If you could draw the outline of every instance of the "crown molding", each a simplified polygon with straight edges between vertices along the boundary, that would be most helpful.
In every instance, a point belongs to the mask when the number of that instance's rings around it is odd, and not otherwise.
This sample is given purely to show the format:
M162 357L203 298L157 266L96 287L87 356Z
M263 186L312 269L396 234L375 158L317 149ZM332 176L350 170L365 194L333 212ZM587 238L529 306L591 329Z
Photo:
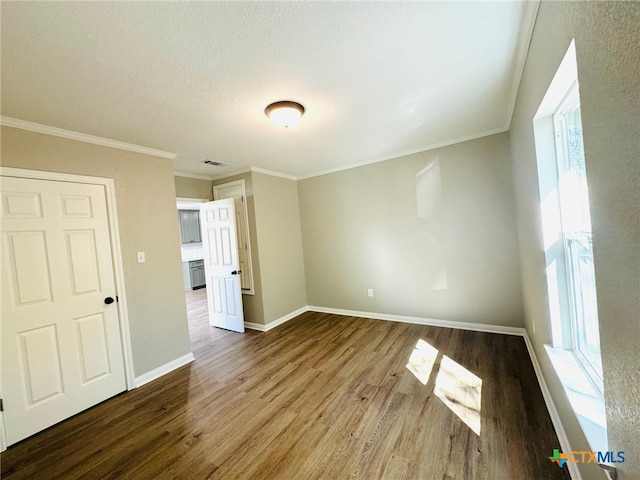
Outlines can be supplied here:
M451 140L437 143L411 150L395 153L392 155L378 158L360 163L352 164L297 178L298 180L302 180L325 175L379 163L390 160L398 159L407 156L427 152L432 150L449 146L489 136L501 133L508 131L507 126L497 128L461 137Z
M274 171L252 166L251 169L252 172L276 177L283 178L295 181L299 179L295 176L287 174Z
M227 172L214 175L211 177L213 181L217 180L226 179L226 178L251 172L251 167L247 167L242 169L232 170Z
M197 174L179 171L175 171L173 172L174 176L192 178L197 179L206 180L210 181L213 180L213 177L207 175L201 174Z
M9 127L65 138L87 143L140 153L172 160L176 158L177 154L123 142L83 133L59 128L4 116L0 116L0 124Z
M292 175L252 166L253 167L248 167L219 174L212 177L213 180L219 180L234 176L252 172L292 180L296 182L299 178Z
M511 122L514 111L520 84L526 63L529 49L533 35L540 3L540 0L526 2L525 12L524 13L517 45L516 50L512 81L511 90L506 115L506 120L505 124L506 130L510 129Z

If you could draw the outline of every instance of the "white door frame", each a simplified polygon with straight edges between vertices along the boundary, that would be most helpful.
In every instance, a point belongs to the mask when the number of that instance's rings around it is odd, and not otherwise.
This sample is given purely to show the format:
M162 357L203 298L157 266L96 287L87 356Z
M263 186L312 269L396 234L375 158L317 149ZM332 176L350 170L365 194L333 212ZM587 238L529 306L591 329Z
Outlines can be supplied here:
M248 200L246 190L246 183L244 178L213 186L213 201L220 200L220 196L219 191L226 188L233 187L241 187L242 193L242 204L244 220L244 230L246 235L245 239L247 255L247 264L245 268L247 268L250 281L250 288L241 290L243 295L255 295L255 284L253 276L253 271L249 224L248 205Z
M97 177L13 168L0 167L0 176L40 180L45 180L98 185L105 187L107 213L113 261L115 285L118 298L117 306L123 351L127 391L136 388L135 379L127 305L124 280L124 273L117 217L115 189L115 181L110 178ZM0 452L7 448L2 415L0 411Z

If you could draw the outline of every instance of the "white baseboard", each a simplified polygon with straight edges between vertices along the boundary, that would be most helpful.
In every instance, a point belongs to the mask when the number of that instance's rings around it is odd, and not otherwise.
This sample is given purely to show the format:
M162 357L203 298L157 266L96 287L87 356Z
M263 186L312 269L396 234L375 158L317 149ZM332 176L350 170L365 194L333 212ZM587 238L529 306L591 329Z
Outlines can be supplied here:
M524 328L523 337L538 381L546 406L559 441L562 452L571 452L572 450L570 443L559 414L556 408L544 377L534 349L527 332ZM581 474L576 464L567 461L570 477L574 480L582 480Z
M314 306L308 306L307 310L316 312L367 318L415 324L468 330L489 333L494 333L523 336L525 332L525 328L481 324L434 319L419 317L404 316L371 312L347 310Z
M176 369L194 361L193 353L189 353L150 371L134 379L134 383L136 388L141 386L154 380Z
M523 336L526 332L524 328L493 325L488 325L472 323L416 317L362 311L358 311L315 306L304 306L265 325L251 322L244 322L245 328L264 332L272 329L308 311L374 319L432 326L461 329L481 332Z
M254 323L252 322L246 322L245 320L244 325L246 329L254 330L263 332L266 331L266 325Z
M308 311L310 307L304 306L269 323L265 325L249 322L244 322L245 328L261 331L263 332L268 331Z
M2 452L6 451L7 447L7 442L5 434L4 422L3 419L2 412L0 412L0 452Z

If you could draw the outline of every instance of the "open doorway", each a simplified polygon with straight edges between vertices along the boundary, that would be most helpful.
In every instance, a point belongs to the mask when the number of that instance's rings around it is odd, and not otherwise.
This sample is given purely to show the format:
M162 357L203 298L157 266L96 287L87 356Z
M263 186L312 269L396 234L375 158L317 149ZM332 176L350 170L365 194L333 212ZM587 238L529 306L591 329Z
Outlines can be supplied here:
M241 333L245 331L242 294L242 278L246 266L238 252L247 245L239 238L237 226L236 205L243 200L232 197L212 202L188 199L180 199L176 202L181 242L181 255L185 296L188 310L204 313L203 306L207 306L209 325ZM206 295L206 304L202 305L203 296L192 293L204 288ZM201 305L191 308L193 303Z
M202 240L200 236L200 204L210 201L209 199L178 198L176 204L180 231L183 280L189 325L189 329L192 343L201 336L202 330L208 328L208 312L203 261L204 256Z

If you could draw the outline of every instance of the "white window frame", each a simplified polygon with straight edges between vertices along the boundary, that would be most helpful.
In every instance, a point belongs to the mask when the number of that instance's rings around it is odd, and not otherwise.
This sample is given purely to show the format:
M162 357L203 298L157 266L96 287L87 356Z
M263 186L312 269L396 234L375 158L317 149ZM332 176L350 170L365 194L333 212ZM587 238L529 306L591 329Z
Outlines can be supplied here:
M563 280L566 284L567 299L569 318L562 318L562 322L566 322L570 334L568 346L572 351L584 373L600 395L603 395L603 380L601 366L594 365L590 358L582 351L582 343L579 333L587 327L578 313L576 305L578 293L575 289L572 279L573 275L572 268L573 262L571 261L572 255L569 248L569 241L567 237L563 219L566 214L562 213L563 203L563 192L559 184L559 207L561 211L562 233L562 240L564 252L565 274ZM555 137L555 163L558 170L557 174L559 179L561 175L560 169L562 164L563 170L568 170L568 160L565 116L580 107L579 86L577 80L569 87L564 98L552 115Z
M541 247L544 254L544 264L548 306L546 317L547 329L537 334L545 344L544 348L562 386L572 410L592 450L608 451L606 415L601 382L589 375L574 347L576 342L575 329L571 324L571 293L565 280L569 271L567 267L563 225L560 207L559 176L558 170L556 128L554 124L554 114L570 107L571 97L566 95L578 81L575 41L572 41L549 86L533 119L533 123L542 229ZM579 475L576 465L569 463L571 475ZM536 335L536 318L531 318L532 333Z

